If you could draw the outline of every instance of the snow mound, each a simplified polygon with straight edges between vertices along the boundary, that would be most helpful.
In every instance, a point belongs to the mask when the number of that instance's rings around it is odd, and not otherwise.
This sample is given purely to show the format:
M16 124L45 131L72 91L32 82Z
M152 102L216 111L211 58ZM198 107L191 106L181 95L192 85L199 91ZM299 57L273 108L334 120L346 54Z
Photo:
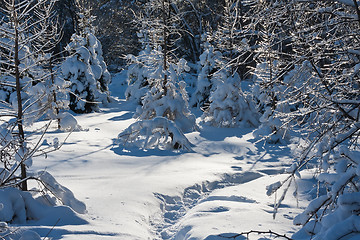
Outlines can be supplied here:
M36 232L29 230L28 230L24 232L19 240L41 240L41 237Z
M191 152L191 144L181 130L176 126L174 122L163 117L157 117L150 120L144 120L136 122L131 125L126 129L118 135L119 144L121 145L132 144L139 148L148 149L153 149L157 148L162 150L175 149L183 149Z
M39 176L38 177L40 180L50 192L54 195L65 205L70 207L75 211L78 213L82 214L86 213L86 205L82 202L76 199L73 193L67 188L58 183L53 176L49 173L45 171L38 172Z
M58 118L60 122L60 129L64 131L71 131L82 128L78 125L78 123L74 116L67 112L62 112L58 114Z
M87 222L79 217L73 210L66 206L55 206L55 207L47 205L38 200L34 199L30 192L24 192L14 188L5 188L0 190L0 200L1 204L0 215L0 222L15 224L24 224L29 223L43 225L53 225L58 222L63 225L71 224L78 225L82 224L86 224ZM23 239L31 239L28 237L32 234L30 233L23 235ZM32 239L36 239L38 238L30 238Z

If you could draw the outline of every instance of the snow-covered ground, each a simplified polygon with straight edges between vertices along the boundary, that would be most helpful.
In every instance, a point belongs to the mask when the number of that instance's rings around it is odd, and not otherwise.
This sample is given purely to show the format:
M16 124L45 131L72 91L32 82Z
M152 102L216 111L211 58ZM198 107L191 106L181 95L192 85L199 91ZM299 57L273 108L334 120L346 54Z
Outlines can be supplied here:
M63 147L58 151L47 156L34 159L33 171L47 170L63 185L70 189L78 199L86 204L88 213L76 215L87 222L74 221L74 215L68 219L50 219L46 225L36 224L24 227L34 230L44 237L48 234L51 239L74 239L78 240L119 239L226 239L216 235L229 236L252 230L263 231L271 230L289 236L299 229L292 225L293 219L307 202L293 196L294 189L290 189L284 202L279 208L275 220L273 215L275 196L266 196L266 185L285 179L284 168L291 166L290 147L281 145L265 145L254 142L252 133L254 129L232 128L216 128L200 124L200 131L186 134L193 146L193 152L178 153L169 151L126 149L114 143L118 134L136 120L131 119L136 107L123 100L124 85L122 87L119 75L111 86L112 94L115 100L109 107L103 108L101 112L81 115L76 117L82 128L88 130L73 132ZM299 192L303 192L313 184L310 174L298 183ZM67 133L50 132L47 137L63 139ZM252 234L249 239L271 239L275 236ZM241 236L235 239L245 239Z

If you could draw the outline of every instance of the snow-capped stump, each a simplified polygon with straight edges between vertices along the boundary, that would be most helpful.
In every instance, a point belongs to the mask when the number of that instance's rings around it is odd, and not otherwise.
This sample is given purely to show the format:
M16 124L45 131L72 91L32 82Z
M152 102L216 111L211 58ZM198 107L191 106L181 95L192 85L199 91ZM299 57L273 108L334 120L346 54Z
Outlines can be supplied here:
M162 150L175 149L181 149L191 151L191 144L181 130L176 126L174 122L163 117L157 117L150 120L144 120L135 122L122 132L118 136L119 144L124 146L129 144L140 148L147 149L153 149L157 148Z

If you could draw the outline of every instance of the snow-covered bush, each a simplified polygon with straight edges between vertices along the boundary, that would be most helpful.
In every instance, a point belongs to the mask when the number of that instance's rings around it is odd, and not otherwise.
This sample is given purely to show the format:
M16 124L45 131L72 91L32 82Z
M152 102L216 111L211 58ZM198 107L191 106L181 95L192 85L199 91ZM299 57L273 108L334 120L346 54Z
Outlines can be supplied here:
M154 49L147 51L142 51L136 59L137 62L130 66L128 78L129 84L126 94L128 99L132 99L137 101L141 101L141 105L137 109L134 117L139 118L140 121L133 125L138 127L144 124L150 129L149 123L156 123L156 133L161 136L155 137L151 135L154 130L142 131L141 133L151 134L144 139L152 139L151 143L145 142L146 144L135 138L129 142L133 143L138 146L140 144L142 148L153 148L157 147L163 149L168 149L168 146L175 148L188 148L188 144L185 144L185 140L180 141L177 139L171 140L172 144L169 145L168 140L180 135L186 139L182 132L192 131L196 128L195 117L190 111L188 107L188 96L186 90L186 83L178 80L181 75L188 67L185 60L181 59L177 64L169 63L167 69L164 69L163 63L164 61L161 52L161 47L158 49ZM134 130L133 135L138 135L134 127L130 126L127 131ZM181 133L174 133L179 130ZM163 125L161 130L161 123ZM167 119L166 122L163 118Z
M75 198L75 197L71 190L70 190L56 181L56 180L49 172L45 171L40 171L32 176L43 185L44 189L41 191L46 194L40 197L47 198L46 201L51 202L53 206L61 204L62 205L69 206L73 210L78 213L82 214L86 213L86 205L82 202Z
M58 121L59 119L58 125L60 130L64 131L68 131L81 130L81 128L78 123L76 119L73 115L68 112L61 112L57 115Z
M182 149L187 151L191 151L191 145L183 133L176 125L173 121L163 117L155 117L154 119L148 120L143 120L135 122L122 132L118 136L118 143L123 146L127 146L129 144L134 145L140 148L145 149L153 149L157 148L163 150L178 149Z
M61 207L57 207L58 210L52 208L56 205L65 205L70 207L78 213L85 213L86 209L85 205L76 199L71 191L57 182L50 173L42 171L37 173L26 172L27 181L38 181L40 187L34 193L39 192L43 194L35 200L31 193L22 191L18 189L22 182L22 176L23 172L20 171L22 166L29 168L32 164L32 156L37 152L55 151L61 147L59 140L55 138L52 144L46 144L49 146L43 146L40 142L42 138L37 142L35 147L29 147L33 145L29 143L20 144L21 139L16 136L13 136L12 131L13 127L11 123L0 125L0 144L1 156L0 160L2 168L0 170L0 222L5 222L13 224L23 224L29 221L42 221L46 222L50 214L52 218L60 217L64 215L69 215L75 216L69 208ZM48 206L50 202L52 206Z
M212 125L220 127L254 126L258 126L258 115L251 100L241 89L240 85L241 81L239 75L235 72L232 76L228 70L222 70L224 71L219 71L213 75L214 90L210 96L210 107L204 112L202 117L204 121L209 123Z

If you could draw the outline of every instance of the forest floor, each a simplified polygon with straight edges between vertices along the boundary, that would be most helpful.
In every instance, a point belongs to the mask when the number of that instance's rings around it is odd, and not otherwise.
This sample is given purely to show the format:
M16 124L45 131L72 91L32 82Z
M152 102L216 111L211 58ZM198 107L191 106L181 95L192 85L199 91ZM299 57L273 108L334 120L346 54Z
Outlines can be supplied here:
M226 239L239 233L253 230L265 232L269 230L289 237L299 229L292 224L292 219L302 211L307 202L305 193L314 184L310 173L297 182L298 197L294 197L295 186L291 186L283 203L279 206L275 219L273 219L275 195L266 196L266 186L286 178L285 169L291 165L291 145L273 145L254 142L252 133L254 129L234 128L216 128L199 123L199 131L186 134L193 147L191 152L178 152L154 150L145 151L137 149L125 148L116 144L117 135L134 121L132 117L136 107L125 101L123 95L122 75L118 75L111 87L114 101L100 112L76 116L78 122L85 131L74 131L63 147L58 151L48 155L46 159L42 157L34 159L33 171L45 169L53 175L57 181L71 190L78 199L87 205L87 213L77 215L88 222L74 225L65 217L57 223L48 223L47 226L34 224L25 227L36 231L43 237L50 232L49 237L53 239L99 240L104 239L179 239ZM253 233L249 235L250 239L274 239L275 235ZM47 137L65 139L66 133L50 132ZM243 235L235 239L246 239ZM279 200L281 192L276 196Z

